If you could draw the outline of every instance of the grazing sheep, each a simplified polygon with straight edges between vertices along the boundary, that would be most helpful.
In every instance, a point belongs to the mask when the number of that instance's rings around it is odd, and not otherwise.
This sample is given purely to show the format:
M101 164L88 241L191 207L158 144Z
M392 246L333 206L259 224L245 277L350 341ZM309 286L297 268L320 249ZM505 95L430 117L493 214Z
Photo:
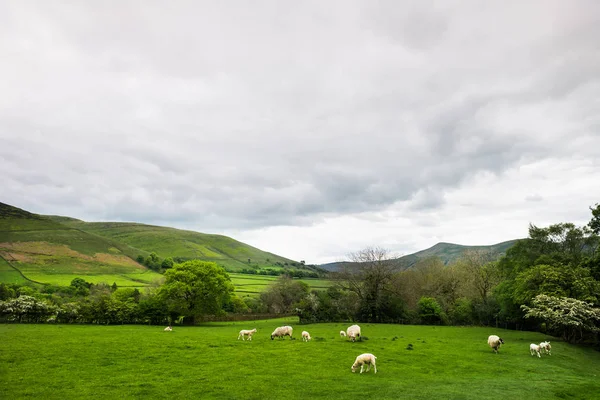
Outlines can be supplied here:
M170 331L168 332L172 331L172 327L170 325L163 330L165 331Z
M530 352L533 357L536 353L539 359L540 357L541 359L540 350L540 346L535 344L530 344Z
M495 353L498 353L500 346L505 343L504 342L499 336L495 335L490 335L488 338L488 342L489 346L493 349Z
M549 341L545 341L541 343L540 344L540 348L544 350L545 354L550 355L551 355L551 346Z
M351 368L351 372L352 370L353 374L360 365L360 372L362 375L363 371L364 365L367 364L367 372L369 372L372 364L374 368L374 373L377 373L376 360L377 357L369 353L365 353L358 356L355 361Z
M303 331L301 335L302 335L302 339L307 342L311 340L311 338L309 332L305 331Z
M361 334L361 330L359 326L357 325L353 325L347 328L347 335L351 340L353 343L358 337L360 340Z
M251 330L242 330L239 332L238 341L241 337L243 341L246 335L247 337L248 335L248 340L250 340L251 342L253 334L256 333L257 329L255 328Z
M342 330L340 332L340 336L342 337L346 337L346 332Z
M275 336L280 338L282 337L289 336L291 340L292 338L293 328L290 326L283 326L275 329L271 335L271 339L273 340Z

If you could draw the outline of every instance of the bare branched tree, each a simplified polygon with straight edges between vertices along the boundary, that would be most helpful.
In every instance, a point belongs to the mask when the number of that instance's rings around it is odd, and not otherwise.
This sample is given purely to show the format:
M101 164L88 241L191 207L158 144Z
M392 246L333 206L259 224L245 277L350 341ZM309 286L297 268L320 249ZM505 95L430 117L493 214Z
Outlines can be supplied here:
M488 297L491 291L500 281L500 274L496 263L493 261L494 257L492 253L488 251L482 251L474 250L465 252L459 261L459 264L466 274L466 281L470 283L480 298L483 304L487 304Z
M386 297L386 291L390 290L388 287L394 273L398 268L397 258L393 257L388 250L378 247L369 247L355 253L350 254L349 257L352 262L342 264L340 271L334 274L334 278L342 289L352 292L356 294L361 304L362 313L367 320L375 321L379 321L381 316L381 310Z

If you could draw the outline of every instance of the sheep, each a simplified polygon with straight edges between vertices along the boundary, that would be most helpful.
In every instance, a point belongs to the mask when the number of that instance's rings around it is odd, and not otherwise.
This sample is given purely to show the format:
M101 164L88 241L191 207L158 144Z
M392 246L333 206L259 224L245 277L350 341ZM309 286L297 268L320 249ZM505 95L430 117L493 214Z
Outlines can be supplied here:
M490 335L488 338L488 342L489 346L493 349L495 353L498 353L500 346L505 343L504 342L501 338L496 335Z
M533 357L536 353L539 359L540 357L541 359L540 350L540 346L532 343L531 345L530 343L530 352Z
M347 328L347 336L353 341L351 342L355 342L355 341L358 336L359 340L361 337L361 330L359 326L357 325L353 325Z
M170 331L168 332L172 331L172 327L170 325L168 326L163 330L166 331Z
M540 348L544 350L545 354L550 355L551 355L551 346L549 341L545 341L541 343L540 344Z
M346 332L342 330L341 330L339 334L340 334L340 337L346 337Z
M301 335L302 335L302 339L307 342L311 340L311 338L309 332L305 331L303 331Z
M363 371L364 365L367 364L367 372L369 372L372 364L374 368L374 373L377 374L376 359L377 357L369 353L365 353L358 356L355 361L351 368L351 372L352 370L353 374L360 365L360 372L362 375Z
M248 340L250 340L251 342L253 334L256 333L257 329L255 328L251 330L242 330L239 332L238 341L241 337L243 341L244 339L245 341L245 336L248 336Z
M291 340L292 338L293 328L290 326L283 326L275 329L271 335L271 339L273 340L275 336L280 338L282 337L289 336Z

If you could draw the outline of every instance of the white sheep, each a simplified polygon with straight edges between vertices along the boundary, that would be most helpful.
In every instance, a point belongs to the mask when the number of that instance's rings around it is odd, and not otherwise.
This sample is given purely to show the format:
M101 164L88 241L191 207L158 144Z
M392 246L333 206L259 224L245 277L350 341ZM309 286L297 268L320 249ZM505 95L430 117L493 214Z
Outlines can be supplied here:
M358 356L355 361L351 368L351 372L352 370L353 374L360 365L360 373L363 373L363 369L365 364L367 364L367 372L369 372L372 364L374 368L374 373L377 373L376 360L377 357L369 353L365 353Z
M245 336L248 336L248 340L250 340L251 342L253 334L256 333L257 329L255 328L251 330L242 330L239 332L238 341L241 337L242 340L245 340Z
M361 330L359 326L357 325L353 325L347 328L347 335L352 341L353 343L358 337L360 340L361 334Z
M346 332L342 330L341 330L339 334L340 334L341 337L346 337Z
M168 326L163 330L166 331L170 331L168 332L172 331L172 327L170 325Z
M495 335L490 335L488 338L488 342L489 346L493 349L495 353L498 353L500 346L505 343L504 342L499 336Z
M533 357L536 353L539 359L540 357L541 359L540 350L540 346L532 343L531 345L530 343L530 352Z
M540 344L540 348L544 350L545 354L550 355L551 355L551 346L549 341L545 341L541 343Z
M301 335L302 335L302 339L307 342L311 340L311 338L309 332L305 331L303 331Z
M289 336L291 340L292 338L293 328L290 326L283 326L275 329L271 335L271 339L273 340L275 336L280 338L282 337Z

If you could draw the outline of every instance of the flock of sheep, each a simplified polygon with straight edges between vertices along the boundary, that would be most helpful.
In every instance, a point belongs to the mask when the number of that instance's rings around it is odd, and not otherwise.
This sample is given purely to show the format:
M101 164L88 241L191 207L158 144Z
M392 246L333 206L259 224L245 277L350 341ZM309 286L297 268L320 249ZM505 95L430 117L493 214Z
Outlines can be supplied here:
M377 357L370 353L365 353L358 356L351 367L351 371L355 373L360 365L360 373L362 373L366 364L367 370L368 373L373 365L374 373L377 373L376 360ZM340 337L348 337L353 342L361 338L361 330L359 325L353 325L348 327L346 331L340 331ZM282 338L288 335L292 340L293 330L292 326L282 326L277 328L272 332L271 337L272 341L276 337ZM238 339L246 340L245 337L252 341L252 336L256 333L257 329L255 328L251 330L242 330L239 332ZM308 331L301 332L302 340L307 342L311 340L311 337Z
M538 345L536 344L530 344L530 354L533 356L537 354L538 357L541 358L541 353L543 352L548 355L551 355L551 345L549 341L544 341ZM493 349L496 354L501 346L504 342L499 336L495 335L490 335L488 338L488 345Z
M363 373L364 366L367 365L367 371L368 373L373 365L374 373L377 373L376 362L377 357L370 353L359 354L351 367L351 371L355 373L360 365L360 373ZM534 344L530 344L530 352L532 356L536 355L540 358L543 351L546 355L551 355L551 345L549 341L544 341L538 345ZM345 331L339 331L340 337L348 337L353 342L361 338L361 328L357 325L352 325ZM292 326L282 326L276 328L271 335L271 341L276 337L282 338L288 335L292 340L293 330ZM488 338L488 344L496 354L500 347L504 343L503 339L496 335L490 335ZM250 342L253 336L258 330L255 328L251 330L239 330L238 339L246 340L247 337ZM301 335L303 341L307 342L312 339L308 331L302 331ZM164 331L172 331L172 327L168 326Z

